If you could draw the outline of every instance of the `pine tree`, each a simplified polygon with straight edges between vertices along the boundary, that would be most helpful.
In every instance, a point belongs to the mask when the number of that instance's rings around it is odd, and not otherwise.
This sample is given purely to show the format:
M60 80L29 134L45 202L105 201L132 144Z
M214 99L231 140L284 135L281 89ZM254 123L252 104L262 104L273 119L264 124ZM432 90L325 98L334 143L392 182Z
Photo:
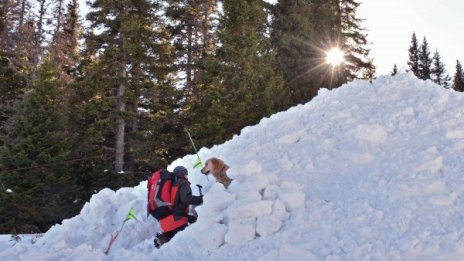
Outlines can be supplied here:
M407 63L410 69L414 74L414 75L419 76L419 50L417 38L415 33L413 33L411 41L411 46L410 46L408 51L409 53L409 59Z
M316 77L312 76L310 78L314 97L320 87L331 88L336 87L346 82L345 71L343 65L332 65L326 62L327 54L331 49L336 48L343 49L343 44L341 28L341 12L339 0L332 0L328 1L324 0L313 0L310 6L309 20L305 21L310 25L312 33L310 37L310 45L312 66L310 75L317 75Z
M363 70L363 79L368 80L369 80L370 83L372 83L372 80L376 78L376 69L374 65L373 64L373 59L370 59L369 62L370 66L369 66Z
M442 86L446 89L452 88L451 87L451 78L448 73L447 74L444 79L443 81L443 85Z
M271 34L274 46L278 55L277 66L278 70L283 72L284 78L292 97L292 104L308 101L317 94L318 89L322 87L331 88L336 87L347 81L357 78L362 78L365 71L374 69L369 61L366 35L361 25L362 19L357 18L356 11L360 4L353 0L340 0L288 1L282 0L277 2L275 10L275 19ZM336 46L344 52L345 63L337 66L332 66L326 63L326 53Z
M55 0L55 7L53 13L54 11L54 20L56 21L54 37L56 36L57 32L59 32L60 31L62 26L65 9L65 0ZM77 4L77 3L78 2L74 3Z
M449 85L449 77L450 76L446 75L446 71L445 66L441 60L441 57L437 49L434 54L432 59L431 78L433 82L437 83L437 84L445 87Z
M13 30L14 22L14 21L12 13L14 9L15 4L13 0L4 0L4 1L0 6L0 55L4 55L8 49L12 50L11 49L11 34Z
M170 29L176 49L177 60L176 65L178 67L179 75L185 75L185 79L182 79L182 84L184 91L184 102L187 103L192 100L198 100L200 96L201 85L200 81L205 69L205 62L207 58L214 50L214 35L213 28L215 24L214 20L217 13L217 0L169 0L166 15L171 21Z
M418 68L418 77L424 80L431 79L431 72L432 60L430 57L430 52L426 38L424 36L423 41L423 42L419 49L418 54L419 59Z
M313 42L316 45L314 28L320 28L312 25L312 8L310 2L303 0L281 0L277 2L274 10L275 16L271 33L272 44L275 49L277 54L276 61L276 71L281 72L285 82L287 91L291 98L291 104L294 105L308 101L317 94L318 87L314 82L314 68L319 64L325 64L322 60L316 58L316 53L312 46Z
M30 11L31 5L29 1L30 0L21 0L17 2L18 12L17 12L19 17L18 18L19 22L18 23L18 29L21 30L21 28L25 23L27 19L26 18L29 11Z
M15 110L16 104L18 103L19 97L21 97L25 89L26 83L25 78L16 71L12 63L7 57L0 55L0 149L2 145L6 134L10 131L10 127L9 120L12 116Z
M12 130L8 135L4 149L0 152L0 181L4 187L10 189L12 193L7 193L3 190L0 191L1 197L5 199L0 207L0 231L10 233L15 229L18 233L44 232L52 225L58 223L63 219L76 214L80 206L78 189L75 184L66 163L71 148L68 135L65 129L67 120L58 85L56 75L47 64L39 72L37 80L33 84L33 90L26 95L23 105L16 115Z
M452 88L456 91L460 92L464 92L464 73L461 65L459 61L457 59L456 70L454 77Z
M202 133L206 137L211 136L207 142L223 141L240 131L243 127L257 123L261 118L270 114L280 108L283 97L283 83L281 78L273 69L274 55L270 51L270 44L266 36L266 24L267 18L263 1L233 0L225 0L223 4L223 13L218 34L221 44L216 53L216 61L211 62L211 72L215 79L206 91L202 104L208 108L206 113L208 122L215 122L218 126L209 127L210 135ZM198 130L209 124L197 125ZM213 117L217 118L211 121Z
M18 46L21 46L21 42L17 42L19 33L19 26L17 22L19 19L18 2L10 0L6 0L0 4L0 150L3 145L5 136L10 131L11 127L10 120L21 97L28 85L26 79L21 71L21 69L19 61L23 61ZM27 8L25 4L23 8Z
M91 150L93 141L104 158L114 158L114 171L122 172L133 160L128 152L137 150L129 146L137 142L132 142L127 138L135 137L140 129L140 120L160 120L154 117L150 118L141 113L142 108L148 108L150 112L157 113L156 106L161 107L155 103L167 101L171 103L177 102L172 95L168 98L160 96L171 84L168 76L170 72L169 66L172 62L170 43L166 29L158 13L160 7L160 3L143 0L127 0L109 1L97 0L92 5L93 10L87 16L90 23L90 29L85 37L86 43L84 68L82 69L85 76L78 84L77 97L81 102L77 105L81 120L90 124L84 134L90 144L83 151ZM94 112L90 114L84 112L90 109ZM154 151L153 147L144 149ZM144 129L145 134L151 130ZM161 113L161 118L167 115ZM113 151L113 155L108 154Z
M398 72L397 66L395 63L392 71L391 74L393 76L395 76Z
M47 9L48 5L46 0L37 0L39 5L38 14L37 13L38 20L36 21L37 29L34 40L34 48L30 51L32 51L32 56L33 68L31 77L33 81L36 77L36 71L38 70L41 58L44 52L43 45L45 41L45 36L46 32L44 27L47 14Z
M18 33L26 21L26 17L30 11L31 6L28 0L3 0L0 5L0 51L4 51L8 50L12 47L11 44L12 36L15 32Z
M34 57L37 40L36 24L34 18L35 14L32 13L30 4L28 0L23 0L17 1L7 0L0 3L0 9L3 14L1 18L1 23L3 28L0 32L0 55L8 58L15 73L25 76L28 86L33 71L37 69L37 64L34 64Z
M375 70L373 63L370 61L369 56L370 51L367 47L368 42L367 41L366 29L361 26L362 19L356 17L357 8L361 5L358 1L350 0L340 0L339 3L341 41L342 43L342 49L345 53L345 60L344 67L346 80L350 81L360 77L359 72L367 70Z
M79 58L78 49L79 45L78 41L80 40L82 33L81 25L78 12L78 0L72 0L68 5L66 11L62 11L63 0L59 0L57 4L56 16L59 17L55 30L52 41L49 47L49 50L53 64L60 73L60 78L63 84L70 83L73 79L73 74L76 68Z

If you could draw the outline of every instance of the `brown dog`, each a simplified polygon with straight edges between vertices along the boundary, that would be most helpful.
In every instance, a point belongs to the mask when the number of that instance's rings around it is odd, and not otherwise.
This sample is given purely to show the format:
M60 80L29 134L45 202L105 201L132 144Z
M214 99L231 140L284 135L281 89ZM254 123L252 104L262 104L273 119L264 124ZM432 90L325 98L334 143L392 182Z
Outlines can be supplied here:
M230 184L233 181L227 176L226 172L229 167L229 166L224 163L224 161L214 157L212 157L205 162L205 166L201 169L201 173L208 175L210 172L215 177L216 181L222 184L227 188Z

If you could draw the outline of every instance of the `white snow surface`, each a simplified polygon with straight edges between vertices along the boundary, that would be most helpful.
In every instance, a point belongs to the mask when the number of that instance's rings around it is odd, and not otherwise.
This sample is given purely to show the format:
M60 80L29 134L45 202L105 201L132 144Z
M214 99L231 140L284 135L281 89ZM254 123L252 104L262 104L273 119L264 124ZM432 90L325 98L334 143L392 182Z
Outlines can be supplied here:
M370 83L366 81L354 81L331 91L324 89L310 102L263 119L255 126L244 128L241 133L223 144L201 149L199 155L203 161L213 156L223 159L230 167L227 174L234 180L227 190L211 176L206 177L193 167L197 155L188 155L171 163L169 169L182 165L188 168L194 194L198 194L196 183L204 186L204 204L196 208L199 215L197 222L175 236L172 241L157 249L153 245L154 234L161 230L155 219L146 215L146 183L113 191L105 189L95 194L78 215L54 226L33 244L26 242L0 244L0 260L257 260L464 260L464 94L445 89L429 81L421 81L409 72L393 76L382 76ZM108 254L104 254L112 235L120 228L130 208L134 208L138 219L127 221Z

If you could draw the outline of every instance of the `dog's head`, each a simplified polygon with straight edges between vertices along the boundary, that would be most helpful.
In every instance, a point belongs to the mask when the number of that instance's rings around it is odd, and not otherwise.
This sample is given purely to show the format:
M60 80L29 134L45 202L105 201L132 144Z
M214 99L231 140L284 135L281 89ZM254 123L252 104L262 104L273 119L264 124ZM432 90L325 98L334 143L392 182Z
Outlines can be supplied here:
M217 158L214 157L209 159L205 162L205 166L201 169L201 173L207 175L211 173L218 173L223 169L227 167L227 165L221 160Z

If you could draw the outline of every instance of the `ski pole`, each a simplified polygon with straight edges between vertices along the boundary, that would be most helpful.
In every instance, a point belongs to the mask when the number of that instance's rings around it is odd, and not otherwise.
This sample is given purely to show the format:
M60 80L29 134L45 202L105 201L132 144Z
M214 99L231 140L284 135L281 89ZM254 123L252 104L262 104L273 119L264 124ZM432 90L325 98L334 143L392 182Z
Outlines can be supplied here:
M186 128L186 131L193 147L198 158L198 163L199 163L201 167L203 167L200 156L199 155L193 140L191 136L189 131ZM194 166L194 168L196 168L198 164L196 163ZM209 179L207 175L206 177L209 182Z
M191 136L189 131L187 129L186 131L193 147L197 156L200 161L201 167L202 165L201 160L200 158L197 150L193 140Z
M111 234L111 238L108 246L104 253L106 254L104 255L108 255L108 254L112 245L122 230L125 224L128 220L134 219L138 221L135 215L135 212L133 208L131 208L128 213L125 220L123 222L120 228L116 233L115 235Z
M112 233L111 238L109 244L107 248L104 253L106 254L104 255L108 255L108 254L113 243L116 239L122 230L127 220L127 218L123 223L121 227L116 233L114 236Z

